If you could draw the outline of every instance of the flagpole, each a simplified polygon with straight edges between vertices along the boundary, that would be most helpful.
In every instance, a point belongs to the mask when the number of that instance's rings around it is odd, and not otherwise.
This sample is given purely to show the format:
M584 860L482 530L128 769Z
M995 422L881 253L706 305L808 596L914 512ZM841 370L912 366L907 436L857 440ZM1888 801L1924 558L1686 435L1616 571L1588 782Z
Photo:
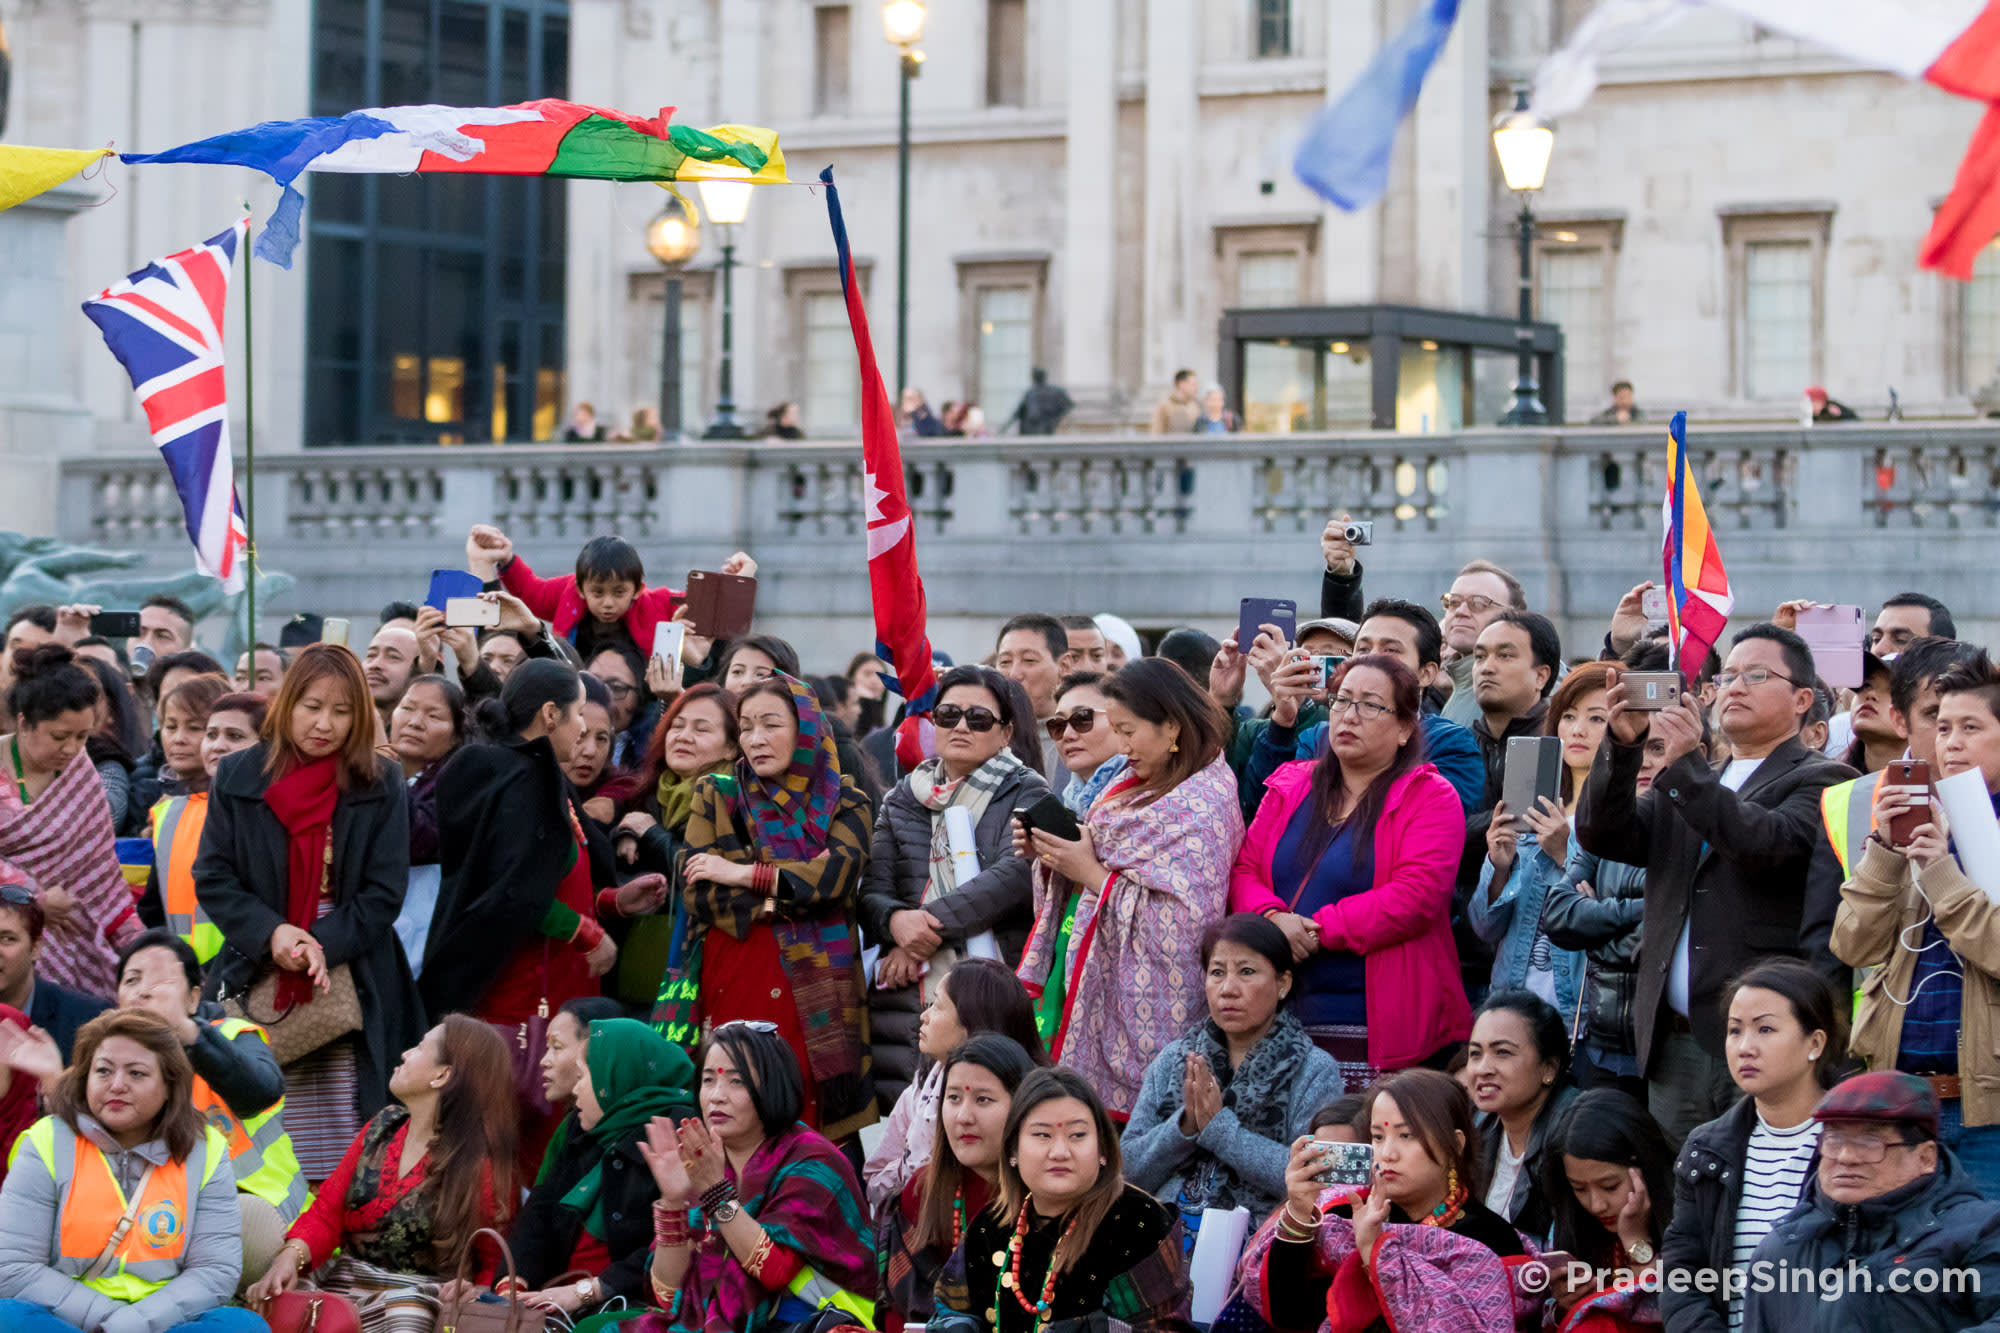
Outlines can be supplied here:
M252 676L254 680L255 646L257 642L256 609L257 548L255 536L254 443L254 381L252 303L252 280L253 258L249 244L249 232L246 228L239 245L243 260L244 396L245 477L244 488L246 539L246 617L247 641L244 647L253 665ZM247 214L251 210L246 200L243 205Z

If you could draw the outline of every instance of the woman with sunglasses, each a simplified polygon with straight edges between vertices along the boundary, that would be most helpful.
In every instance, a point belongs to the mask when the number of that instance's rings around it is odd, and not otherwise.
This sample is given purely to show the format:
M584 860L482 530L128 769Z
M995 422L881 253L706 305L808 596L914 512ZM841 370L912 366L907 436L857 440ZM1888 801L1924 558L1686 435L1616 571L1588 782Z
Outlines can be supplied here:
M1064 766L1072 775L1060 794L1064 805L1080 818L1086 815L1099 796L1126 771L1127 761L1120 747L1118 736L1106 720L1108 702L1101 686L1110 678L1102 673L1082 672L1063 677L1056 688L1056 713L1044 723L1050 737L1056 742Z
M857 911L866 942L882 951L868 991L876 1089L885 1103L893 1104L916 1074L916 1019L956 960L970 951L1017 965L1030 927L1030 863L1011 854L1013 814L1048 794L1047 782L1009 747L1014 736L1033 729L1033 719L1001 674L985 666L955 666L942 677L933 714L938 755L921 763L889 792L880 807ZM949 843L947 813L962 810L973 840L974 860L968 865Z
M1358 1090L1383 1072L1440 1061L1471 1032L1471 1010L1458 977L1458 960L1450 923L1451 899L1465 834L1465 814L1454 789L1423 756L1417 676L1401 660L1380 654L1347 659L1332 685L1328 748L1318 760L1288 763L1274 771L1234 869L1230 909L1263 913L1283 930L1301 967L1294 1012L1320 1046L1341 1062L1350 1090Z
M736 701L741 757L730 772L709 774L696 780L686 835L685 896L693 926L682 970L696 985L701 1015L712 1025L745 1019L771 1023L789 1044L804 1074L803 1119L836 1140L877 1118L864 1066L864 997L852 903L869 855L873 807L837 763L831 727L808 684L782 673L746 684Z

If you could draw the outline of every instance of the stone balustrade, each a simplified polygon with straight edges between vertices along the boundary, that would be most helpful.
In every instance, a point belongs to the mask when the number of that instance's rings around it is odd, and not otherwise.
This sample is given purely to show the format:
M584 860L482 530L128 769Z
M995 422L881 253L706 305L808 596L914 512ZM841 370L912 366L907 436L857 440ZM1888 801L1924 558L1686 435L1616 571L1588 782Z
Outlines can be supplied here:
M1463 561L1482 556L1505 564L1584 652L1623 590L1658 572L1665 447L1661 428L1567 429L1394 434L1061 438L909 443L903 453L935 640L956 656L983 654L998 620L1018 610L1118 611L1145 628L1192 622L1221 633L1244 595L1296 596L1304 617L1318 610L1318 533L1334 511L1375 522L1374 546L1363 552L1368 593L1434 601ZM255 498L261 563L296 575L300 587L265 622L302 608L366 618L388 599L420 597L431 568L460 565L464 531L474 522L500 523L538 570L564 572L587 537L613 531L636 542L655 580L671 583L741 547L760 560L759 620L774 632L828 646L821 670L871 638L863 549L868 489L856 443L693 443L665 446L511 446L324 449L260 459ZM1966 633L2000 634L2000 592L1988 573L2000 559L2000 422L1868 423L1815 429L1695 428L1689 452L1743 612L1756 616L1787 596L1873 601L1909 586L1926 589L1953 606ZM157 458L145 456L66 459L58 526L63 538L141 550L159 571L184 568L188 554L178 503Z

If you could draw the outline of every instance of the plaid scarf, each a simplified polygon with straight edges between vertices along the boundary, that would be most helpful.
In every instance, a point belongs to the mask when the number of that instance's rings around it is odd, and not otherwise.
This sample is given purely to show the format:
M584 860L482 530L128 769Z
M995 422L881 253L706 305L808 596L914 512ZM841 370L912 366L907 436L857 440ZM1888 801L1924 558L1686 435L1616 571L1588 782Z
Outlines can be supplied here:
M797 717L797 740L793 758L785 773L774 781L757 775L746 759L736 761L736 791L733 801L739 823L751 831L754 843L773 860L810 860L825 850L829 827L840 795L841 777L832 728L809 685L789 675L780 672L773 676L790 690Z
M924 902L953 893L958 888L946 832L945 809L952 807L965 808L976 831L994 794L1025 766L1010 749L1002 749L964 779L948 779L941 758L927 759L908 775L910 793L931 815L931 843L929 857L929 880Z

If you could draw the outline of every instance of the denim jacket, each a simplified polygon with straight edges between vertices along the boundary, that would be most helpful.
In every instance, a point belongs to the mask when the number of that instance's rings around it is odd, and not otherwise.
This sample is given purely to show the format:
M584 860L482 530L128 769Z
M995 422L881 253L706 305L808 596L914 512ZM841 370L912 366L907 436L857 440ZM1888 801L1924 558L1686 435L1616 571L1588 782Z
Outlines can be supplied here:
M1566 868L1542 853L1532 832L1518 836L1516 857L1505 887L1494 902L1488 899L1495 868L1490 858L1482 860L1478 886L1468 903L1468 920L1481 940L1497 946L1491 981L1494 989L1524 986L1532 952L1541 933L1543 908L1550 888L1564 878ZM1567 1029L1574 1024L1585 959L1580 951L1556 949L1549 943L1556 994L1556 1007Z

